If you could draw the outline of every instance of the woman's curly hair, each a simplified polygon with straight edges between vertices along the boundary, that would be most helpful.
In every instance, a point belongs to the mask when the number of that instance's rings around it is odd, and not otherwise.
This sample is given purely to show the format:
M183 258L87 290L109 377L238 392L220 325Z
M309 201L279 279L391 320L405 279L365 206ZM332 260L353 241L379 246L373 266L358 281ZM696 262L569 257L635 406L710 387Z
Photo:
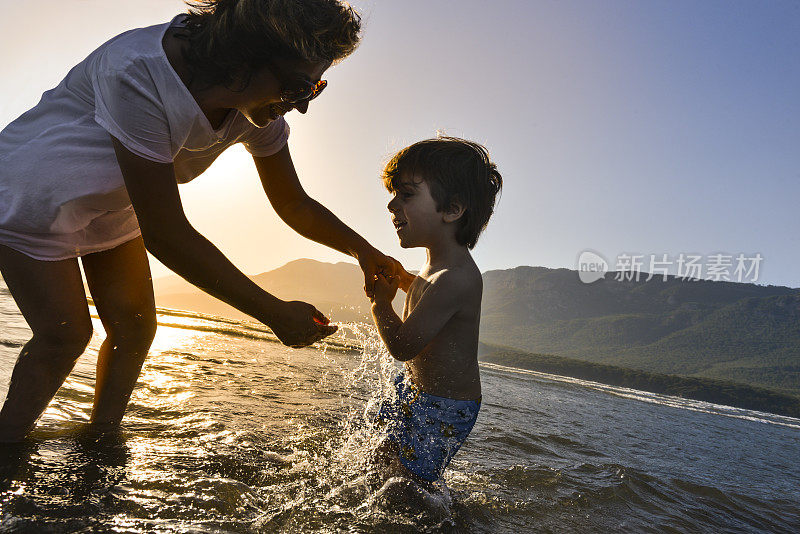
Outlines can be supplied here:
M190 8L185 19L187 32L184 37L191 42L184 55L192 77L191 84L212 85L219 84L230 85L241 74L247 76L267 65L275 58L313 62L339 62L355 50L360 40L361 18L349 5L338 0L197 0L187 2Z

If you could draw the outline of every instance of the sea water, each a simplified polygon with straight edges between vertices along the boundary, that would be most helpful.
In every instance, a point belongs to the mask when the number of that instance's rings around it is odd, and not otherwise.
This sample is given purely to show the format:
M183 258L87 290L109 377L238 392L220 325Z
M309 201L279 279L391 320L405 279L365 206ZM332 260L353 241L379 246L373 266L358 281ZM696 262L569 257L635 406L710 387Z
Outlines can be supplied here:
M193 314L161 313L158 333L133 395L120 433L94 434L85 428L91 411L96 355L102 338L102 325L95 319L95 337L26 443L0 446L0 531L5 532L588 532L800 532L800 420L486 364L481 366L484 402L474 430L449 467L436 492L440 510L395 509L380 500L364 476L377 433L370 420L397 369L370 325L345 324L332 342L298 350L282 346L261 326ZM30 333L4 286L0 286L0 397L4 398L13 363Z

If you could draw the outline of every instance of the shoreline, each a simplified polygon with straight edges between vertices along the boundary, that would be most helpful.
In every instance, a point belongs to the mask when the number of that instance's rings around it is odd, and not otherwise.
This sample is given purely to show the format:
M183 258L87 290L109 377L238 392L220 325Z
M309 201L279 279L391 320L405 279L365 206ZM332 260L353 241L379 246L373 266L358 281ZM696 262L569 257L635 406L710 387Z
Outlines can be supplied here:
M611 386L630 388L645 392L672 396L796 418L800 418L800 395L793 395L772 390L767 388L723 380L686 376L662 374L590 362L551 355L531 353L512 349L496 348L479 357L479 361L578 379L592 381Z

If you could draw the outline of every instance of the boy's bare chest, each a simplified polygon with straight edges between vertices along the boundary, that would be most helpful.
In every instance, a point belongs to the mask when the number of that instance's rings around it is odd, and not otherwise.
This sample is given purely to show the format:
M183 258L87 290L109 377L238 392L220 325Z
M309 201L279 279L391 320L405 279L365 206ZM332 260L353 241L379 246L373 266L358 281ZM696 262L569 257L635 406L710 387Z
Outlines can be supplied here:
M425 292L432 284L420 276L417 276L412 283L407 294L404 305L404 320L417 305Z

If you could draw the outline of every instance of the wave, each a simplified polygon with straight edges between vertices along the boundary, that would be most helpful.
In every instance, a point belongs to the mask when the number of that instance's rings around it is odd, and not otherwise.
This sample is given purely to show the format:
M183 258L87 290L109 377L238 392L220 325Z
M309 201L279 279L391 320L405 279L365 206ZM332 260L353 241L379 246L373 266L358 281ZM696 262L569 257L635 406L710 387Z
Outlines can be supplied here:
M796 429L800 429L800 419L758 411L750 410L668 395L654 393L616 386L607 385L597 382L507 366L493 363L480 362L481 368L496 370L525 376L536 377L552 381L575 385L607 393L619 397L671 407L768 424L778 425Z
M232 319L199 312L167 308L156 307L157 323L160 326L220 334L235 337L263 341L281 342L269 327L257 322ZM341 337L336 339L327 338L318 344L335 351L349 352L362 350L361 345L356 340ZM99 320L98 315L91 299L87 299L92 306L90 316ZM183 321L175 321L176 318L186 319Z

